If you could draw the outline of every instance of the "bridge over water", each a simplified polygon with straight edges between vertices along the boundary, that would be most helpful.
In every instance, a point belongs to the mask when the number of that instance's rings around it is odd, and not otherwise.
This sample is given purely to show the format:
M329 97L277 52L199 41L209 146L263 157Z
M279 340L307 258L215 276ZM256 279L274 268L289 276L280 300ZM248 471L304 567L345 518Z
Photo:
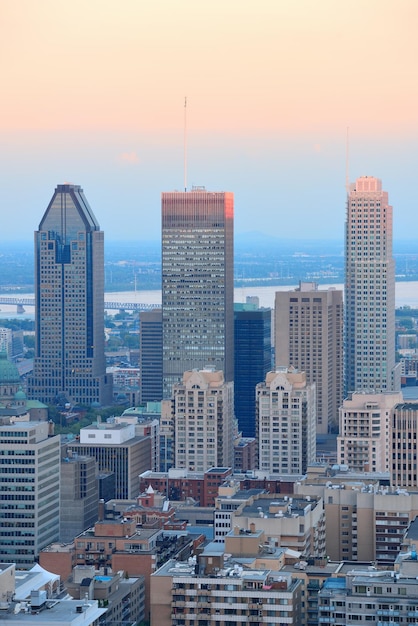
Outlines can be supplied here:
M155 304L147 304L135 302L136 303L122 302L110 302L104 301L104 310L116 310L120 311L124 310L129 311L144 311L156 309L161 307L161 305ZM35 298L0 297L0 305L9 305L17 307L17 313L24 313L26 307L35 307Z

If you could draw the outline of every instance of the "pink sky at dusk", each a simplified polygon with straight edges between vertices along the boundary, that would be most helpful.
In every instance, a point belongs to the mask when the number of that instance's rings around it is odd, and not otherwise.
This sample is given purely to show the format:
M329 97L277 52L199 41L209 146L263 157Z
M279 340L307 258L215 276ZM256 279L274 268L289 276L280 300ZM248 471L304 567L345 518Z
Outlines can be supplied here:
M416 0L259 0L156 0L149 2L142 0L1 0L0 5L0 41L2 96L0 103L0 163L3 175L0 203L13 208L8 235L14 238L22 229L22 215L31 237L58 181L71 180L82 185L103 229L120 238L132 238L132 227L124 230L123 223L135 215L142 227L137 239L159 236L159 191L182 187L184 96L188 99L187 115L189 168L188 182L236 192L236 230L277 230L277 236L287 235L293 228L286 215L298 210L306 216L304 236L342 237L344 216L345 146L346 128L350 127L350 172L352 179L364 173L381 177L396 211L405 222L418 211L412 206L418 133L417 35L418 7ZM252 223L255 206L262 195L265 213L257 225ZM22 177L31 182L31 194L25 189L16 197L16 185ZM123 224L115 223L113 204L123 201L117 212ZM398 225L399 234L406 237L411 230ZM324 218L330 229L321 233ZM150 229L142 228L145 217ZM295 200L295 187L301 195Z

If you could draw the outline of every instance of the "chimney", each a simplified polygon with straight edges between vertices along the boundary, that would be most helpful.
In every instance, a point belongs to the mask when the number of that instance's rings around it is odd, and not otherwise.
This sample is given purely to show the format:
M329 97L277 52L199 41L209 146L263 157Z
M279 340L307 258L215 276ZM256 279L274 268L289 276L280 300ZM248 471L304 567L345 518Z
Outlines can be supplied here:
M98 521L104 521L105 515L105 503L104 499L100 499L99 501L98 508Z

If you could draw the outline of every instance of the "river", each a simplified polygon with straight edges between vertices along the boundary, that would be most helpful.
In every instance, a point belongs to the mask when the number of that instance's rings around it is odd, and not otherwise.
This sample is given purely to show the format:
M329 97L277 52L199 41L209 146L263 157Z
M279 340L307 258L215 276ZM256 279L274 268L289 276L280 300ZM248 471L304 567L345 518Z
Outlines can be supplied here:
M296 285L284 286L279 286L242 287L234 289L234 302L245 302L247 296L256 296L259 298L260 306L274 308L275 292L295 289ZM135 302L147 304L161 304L161 290L138 290L136 291L110 292L105 294L105 301L110 302ZM407 306L414 308L418 308L418 281L406 282L397 282L395 295L396 307ZM1 305L0 316L0 320L10 317L16 317L16 306ZM342 290L343 284L333 284L331 285L319 285L321 290L329 288L329 287ZM35 313L29 307L25 313L18 316L33 319ZM33 298L34 294L20 294L15 297L29 298ZM10 297L10 294L1 294L2 297ZM109 313L116 313L113 309Z

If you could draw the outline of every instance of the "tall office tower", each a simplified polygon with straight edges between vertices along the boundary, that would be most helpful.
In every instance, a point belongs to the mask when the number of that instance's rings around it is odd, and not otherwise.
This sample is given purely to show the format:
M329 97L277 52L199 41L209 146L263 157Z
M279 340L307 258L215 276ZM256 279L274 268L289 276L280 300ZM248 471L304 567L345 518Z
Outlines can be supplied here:
M210 370L184 372L182 383L174 384L173 389L174 440L175 446L174 456L176 468L186 468L187 470L203 472L215 467L233 467L233 457L234 419L233 394L233 383L224 381L223 372Z
M34 371L29 383L29 396L47 403L54 403L58 400L87 405L97 404L108 405L112 400L112 378L106 374L104 347L104 236L80 186L71 184L58 185L35 234L35 292L36 312L35 323L36 337Z
M319 290L316 283L300 282L299 289L275 293L275 358L276 366L293 366L306 373L308 383L316 383L317 411L316 432L323 434L338 428L338 411L343 399L343 296L342 291L333 289Z
M140 387L140 393L141 403L160 401L162 398L162 313L161 308L149 311L141 311L139 315L139 356L140 378L141 382Z
M268 373L264 382L257 385L256 390L257 431L259 451L258 468L269 474L305 474L309 465L316 461L316 410L315 383L308 384L305 372L299 372L293 368L280 367Z
M43 547L59 539L60 473L60 439L58 435L50 436L50 425L46 422L0 423L0 558L2 562L14 562L20 569L27 569L33 566L35 558Z
M339 435L337 439L337 455L338 463L346 465L354 471L390 472L390 464L391 426L394 407L403 401L403 397L401 392L372 393L358 392L352 394L344 400L343 404L340 408L340 420Z
M257 384L265 380L266 374L271 370L272 364L271 335L271 308L258 308L258 303L248 302L246 304L234 304L234 348L235 356L234 379L234 399L235 415L238 420L239 429L245 437L255 437L256 433L255 422L255 388Z
M392 208L389 204L387 192L383 191L381 182L378 178L364 176L357 179L356 183L352 184L347 201L345 244L345 394L354 391L369 391L375 393L399 389L400 377L399 368L395 366L395 265L392 253Z
M209 367L223 371L226 381L232 381L234 373L233 252L233 194L228 192L209 192L199 187L187 192L170 192L162 194L162 300L163 322L163 398L170 398L173 384L181 381L184 371Z
M88 457L80 455L70 455L61 459L61 486L60 509L60 541L64 543L71 543L77 535L94 525L98 517L99 490L96 460L92 457Z

